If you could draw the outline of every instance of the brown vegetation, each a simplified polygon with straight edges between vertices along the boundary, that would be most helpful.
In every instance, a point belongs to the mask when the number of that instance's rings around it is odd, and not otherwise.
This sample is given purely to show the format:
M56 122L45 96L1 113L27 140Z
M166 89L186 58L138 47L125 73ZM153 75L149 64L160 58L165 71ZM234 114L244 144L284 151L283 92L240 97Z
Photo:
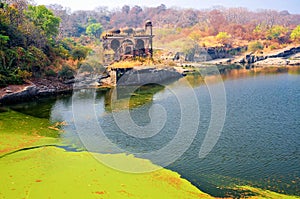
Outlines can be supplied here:
M0 17L1 23L0 44L0 87L13 83L23 83L27 78L43 76L58 77L63 79L71 77L73 72L79 68L88 56L94 52L95 47L101 46L100 37L102 30L108 31L115 28L123 28L130 27L134 29L143 28L146 20L151 19L154 26L154 47L167 50L163 53L157 52L167 57L169 52L188 52L197 45L201 47L221 47L226 49L249 45L250 51L269 51L285 47L291 44L300 43L300 14L291 14L287 11L262 10L256 11L251 11L245 8L229 8L219 7L203 10L172 8L168 8L163 4L156 7L124 6L120 9L110 10L105 7L99 7L89 11L73 11L60 5L41 6L31 6L27 0L5 0L0 5ZM97 62L88 63L88 67L100 66L99 57Z
M147 19L151 19L155 27L162 29L172 29L178 32L178 30L184 31L186 28L198 32L201 37L210 36L215 36L220 32L226 32L234 38L245 40L272 39L284 42L288 42L290 36L283 37L300 24L300 15L296 14L291 14L287 11L263 10L255 11L251 11L245 8L228 8L220 7L212 9L203 10L168 8L163 4L157 7L147 7L143 8L137 5L132 7L125 5L119 10L110 11L105 7L99 7L91 11L76 11L68 14L68 10L64 10L61 6L55 5L49 6L56 14L62 18L62 33L71 36L76 36L80 32L76 32L76 27L80 28L91 19L101 23L106 30L114 28L131 27L135 28L139 27L143 27L144 23Z

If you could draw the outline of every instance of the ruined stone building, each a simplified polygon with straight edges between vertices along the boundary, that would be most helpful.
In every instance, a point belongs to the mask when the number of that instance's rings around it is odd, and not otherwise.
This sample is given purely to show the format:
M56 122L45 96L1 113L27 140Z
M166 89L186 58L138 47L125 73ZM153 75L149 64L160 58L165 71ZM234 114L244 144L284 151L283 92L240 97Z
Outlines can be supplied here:
M132 29L134 28L117 29L109 31L102 37L104 52L104 63L109 64L115 61L123 60L130 57L152 57L153 53L153 40L152 23L149 19L145 24L145 28Z

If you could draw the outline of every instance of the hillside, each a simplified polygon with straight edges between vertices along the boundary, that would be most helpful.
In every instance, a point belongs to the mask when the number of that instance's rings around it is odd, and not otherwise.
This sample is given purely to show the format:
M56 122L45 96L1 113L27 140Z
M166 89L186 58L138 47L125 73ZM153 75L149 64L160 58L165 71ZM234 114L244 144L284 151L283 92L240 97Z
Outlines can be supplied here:
M98 7L90 11L72 11L59 5L38 6L32 5L26 0L3 0L0 5L0 88L12 84L19 84L30 83L29 80L51 77L63 82L73 78L78 68L82 68L88 71L103 71L101 45L101 34L106 34L110 29L131 27L135 29L144 27L144 23L147 19L151 19L154 27L154 41L155 55L154 59L162 60L167 56L174 56L176 52L190 53L194 51L195 47L224 49L233 54L241 54L246 51L253 52L268 52L298 44L300 40L300 14L291 14L287 11L262 10L252 11L245 8L227 8L219 7L203 10L172 8L168 8L163 4L156 7L124 6L119 9L110 10L105 7ZM243 48L236 52L235 48Z

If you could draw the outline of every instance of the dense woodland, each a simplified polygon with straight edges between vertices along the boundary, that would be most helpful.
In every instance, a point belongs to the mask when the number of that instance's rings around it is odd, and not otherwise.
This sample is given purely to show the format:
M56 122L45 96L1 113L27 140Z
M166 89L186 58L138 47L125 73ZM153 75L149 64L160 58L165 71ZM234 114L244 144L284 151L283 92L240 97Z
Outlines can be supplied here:
M29 3L25 0L8 0L0 2L0 87L10 84L22 84L27 80L32 78L49 77L58 77L61 79L71 78L74 74L77 64L86 58L91 49L83 45L71 38L63 38L59 37L60 26L62 21L59 16L55 16L53 12L44 6L35 6ZM87 35L91 33L87 30Z
M143 27L144 23L147 19L151 19L157 28L193 28L201 33L201 36L216 35L220 32L226 32L234 36L247 39L257 38L258 39L264 36L263 34L275 26L281 26L285 28L292 29L300 23L300 15L295 15L291 14L287 11L259 10L254 12L244 8L227 8L219 7L203 10L168 8L163 4L157 7L145 7L143 8L139 6L130 7L126 5L120 9L116 9L112 11L105 7L100 7L96 8L92 11L78 11L72 12L68 9L66 9L59 5L50 5L49 8L54 11L54 13L62 19L61 33L67 36L80 36L89 20L93 19L102 24L105 29L128 27L138 28L139 27ZM257 34L253 35L253 30L256 30Z
M87 55L95 53L95 46L101 46L101 35L104 31L116 28L123 28L127 27L138 28L143 27L146 20L151 19L154 25L155 41L156 47L183 50L187 50L195 45L205 46L215 46L232 47L248 45L251 51L280 48L293 43L298 43L300 39L300 14L291 14L287 11L262 10L252 11L245 8L229 8L219 7L203 10L168 8L163 4L157 7L124 6L118 9L111 10L106 7L98 7L90 11L72 11L59 5L36 6L34 1L20 0L1 0L0 7L0 87L13 83L22 83L27 79L34 77L52 76L64 79L71 77L74 72L84 61Z

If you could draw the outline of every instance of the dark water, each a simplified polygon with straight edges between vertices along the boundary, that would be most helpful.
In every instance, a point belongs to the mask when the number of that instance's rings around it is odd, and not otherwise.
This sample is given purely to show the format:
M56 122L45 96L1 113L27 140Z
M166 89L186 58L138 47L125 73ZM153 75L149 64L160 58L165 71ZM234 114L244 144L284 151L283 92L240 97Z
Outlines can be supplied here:
M46 99L36 103L21 104L12 108L21 112L39 117L46 117L53 121L67 121L68 125L64 127L66 132L62 135L65 142L73 146L80 147L82 143L78 137L78 129L83 129L84 133L80 138L87 137L95 141L99 139L98 130L90 123L97 121L104 134L113 144L128 153L132 153L143 158L147 157L157 164L163 164L159 158L144 155L160 149L172 142L176 137L184 117L189 121L194 121L199 110L200 116L197 129L193 124L185 126L184 132L188 134L193 131L197 133L193 139L182 137L180 141L183 147L186 142L191 142L182 156L176 157L176 161L167 165L167 168L179 173L203 191L215 196L239 196L247 194L230 188L236 185L248 185L291 195L300 195L300 75L287 73L263 75L251 75L240 72L223 75L226 97L226 114L225 123L216 144L210 153L203 158L199 158L199 152L208 130L212 114L212 103L210 90L223 84L219 82L214 82L208 88L199 77L187 77L192 86L186 86L179 81L165 87L152 85L139 89L131 98L129 107L131 119L141 127L147 127L153 118L158 123L163 121L161 128L149 127L148 137L139 138L124 132L112 114L112 109L118 110L113 113L117 115L128 108L126 101L119 96L120 100L116 106L112 108L111 98L113 94L111 90L91 90L77 91L72 97L68 96L56 99ZM99 140L100 145L89 147L90 150L103 153L115 153L119 152L106 143ZM195 113L182 115L181 106L193 106ZM197 105L193 104L191 94L196 95ZM159 109L151 109L158 105L164 108L164 113ZM179 96L175 93L182 93L184 96ZM151 135L152 130L158 133ZM149 110L153 115L152 119Z

